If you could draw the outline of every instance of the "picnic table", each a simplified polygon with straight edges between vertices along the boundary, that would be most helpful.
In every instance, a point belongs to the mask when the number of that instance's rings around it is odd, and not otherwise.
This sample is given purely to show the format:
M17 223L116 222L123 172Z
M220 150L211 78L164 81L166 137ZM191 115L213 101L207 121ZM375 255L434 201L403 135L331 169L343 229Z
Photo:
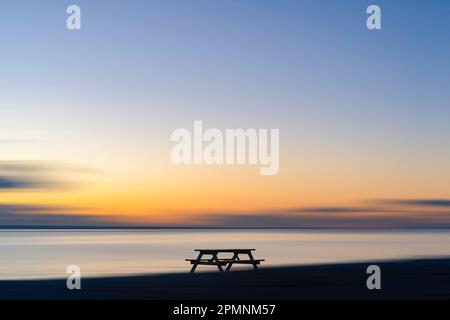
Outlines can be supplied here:
M258 265L265 259L254 259L252 252L256 249L195 249L194 251L198 252L198 255L196 259L185 259L192 264L191 273L194 273L198 265L202 265L217 266L220 272L229 271L233 264L248 264L253 265L254 269L258 271ZM233 254L231 258L219 258L219 254L224 254L222 253ZM240 255L245 255L249 257L246 259L241 259ZM203 258L205 255L210 257L206 258Z

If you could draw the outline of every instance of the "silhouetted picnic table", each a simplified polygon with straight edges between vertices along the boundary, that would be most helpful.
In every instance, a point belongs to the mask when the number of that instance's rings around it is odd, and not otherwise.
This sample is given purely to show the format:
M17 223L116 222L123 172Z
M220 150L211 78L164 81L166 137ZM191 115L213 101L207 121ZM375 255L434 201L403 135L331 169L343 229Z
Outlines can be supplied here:
M193 273L198 265L204 265L217 266L220 272L229 271L233 264L248 264L253 265L254 269L258 270L257 264L258 266L265 259L254 259L252 252L256 249L196 249L193 251L199 252L197 259L185 259L192 264L191 273ZM219 258L219 254L223 253L233 254L232 258ZM240 255L247 255L249 259L241 259ZM206 255L211 257L207 258L202 257ZM224 271L224 267L226 267Z

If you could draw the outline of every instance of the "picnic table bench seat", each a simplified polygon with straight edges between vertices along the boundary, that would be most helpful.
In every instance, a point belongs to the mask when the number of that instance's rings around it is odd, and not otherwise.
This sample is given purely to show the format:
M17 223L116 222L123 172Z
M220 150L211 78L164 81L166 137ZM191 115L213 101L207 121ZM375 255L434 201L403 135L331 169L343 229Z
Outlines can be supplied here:
M245 264L252 264L254 263L259 264L264 261L266 260L264 259L244 260L223 259L219 259L220 264L225 264L231 263L229 262L240 264L238 263ZM211 259L203 259L199 260L195 259L185 259L185 261L190 261L191 263L192 264L197 263L196 262L200 264L203 263L216 263L216 261Z

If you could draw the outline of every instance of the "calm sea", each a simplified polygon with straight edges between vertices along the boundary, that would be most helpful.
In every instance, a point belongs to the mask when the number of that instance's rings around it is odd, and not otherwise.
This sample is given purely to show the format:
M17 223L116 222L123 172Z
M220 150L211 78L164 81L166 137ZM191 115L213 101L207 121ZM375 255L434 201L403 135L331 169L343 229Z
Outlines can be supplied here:
M295 265L361 261L374 262L389 259L424 257L450 256L450 231L442 230L422 231L312 230L100 230L31 230L18 230L8 231L2 230L0 234L0 279L26 279L65 278L67 265L79 265L83 276L129 275L136 274L179 272L188 272L189 266L183 259L195 257L194 248L256 248L255 257L267 259L263 266ZM211 270L206 266L199 270Z

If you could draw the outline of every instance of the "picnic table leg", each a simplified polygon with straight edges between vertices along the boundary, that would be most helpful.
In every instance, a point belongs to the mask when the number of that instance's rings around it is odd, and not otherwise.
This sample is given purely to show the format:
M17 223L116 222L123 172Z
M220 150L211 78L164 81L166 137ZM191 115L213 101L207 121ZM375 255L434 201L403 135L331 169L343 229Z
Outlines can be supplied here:
M224 272L224 271L221 265L220 266L220 262L218 258L217 253L213 253L215 254L212 254L212 260L216 262L217 264L217 266L219 270L221 273Z
M195 262L194 262L192 267L190 273L193 274L199 262L200 261L203 254L203 253L200 252Z
M233 257L232 258L233 261L236 260L240 260L238 255L239 255L238 253L234 253ZM233 264L233 262L230 262L229 263L225 271L229 271L231 268Z
M251 261L253 261L253 265L255 270L258 270L257 264L258 263L254 262L254 258L251 252L249 250L248 254Z

